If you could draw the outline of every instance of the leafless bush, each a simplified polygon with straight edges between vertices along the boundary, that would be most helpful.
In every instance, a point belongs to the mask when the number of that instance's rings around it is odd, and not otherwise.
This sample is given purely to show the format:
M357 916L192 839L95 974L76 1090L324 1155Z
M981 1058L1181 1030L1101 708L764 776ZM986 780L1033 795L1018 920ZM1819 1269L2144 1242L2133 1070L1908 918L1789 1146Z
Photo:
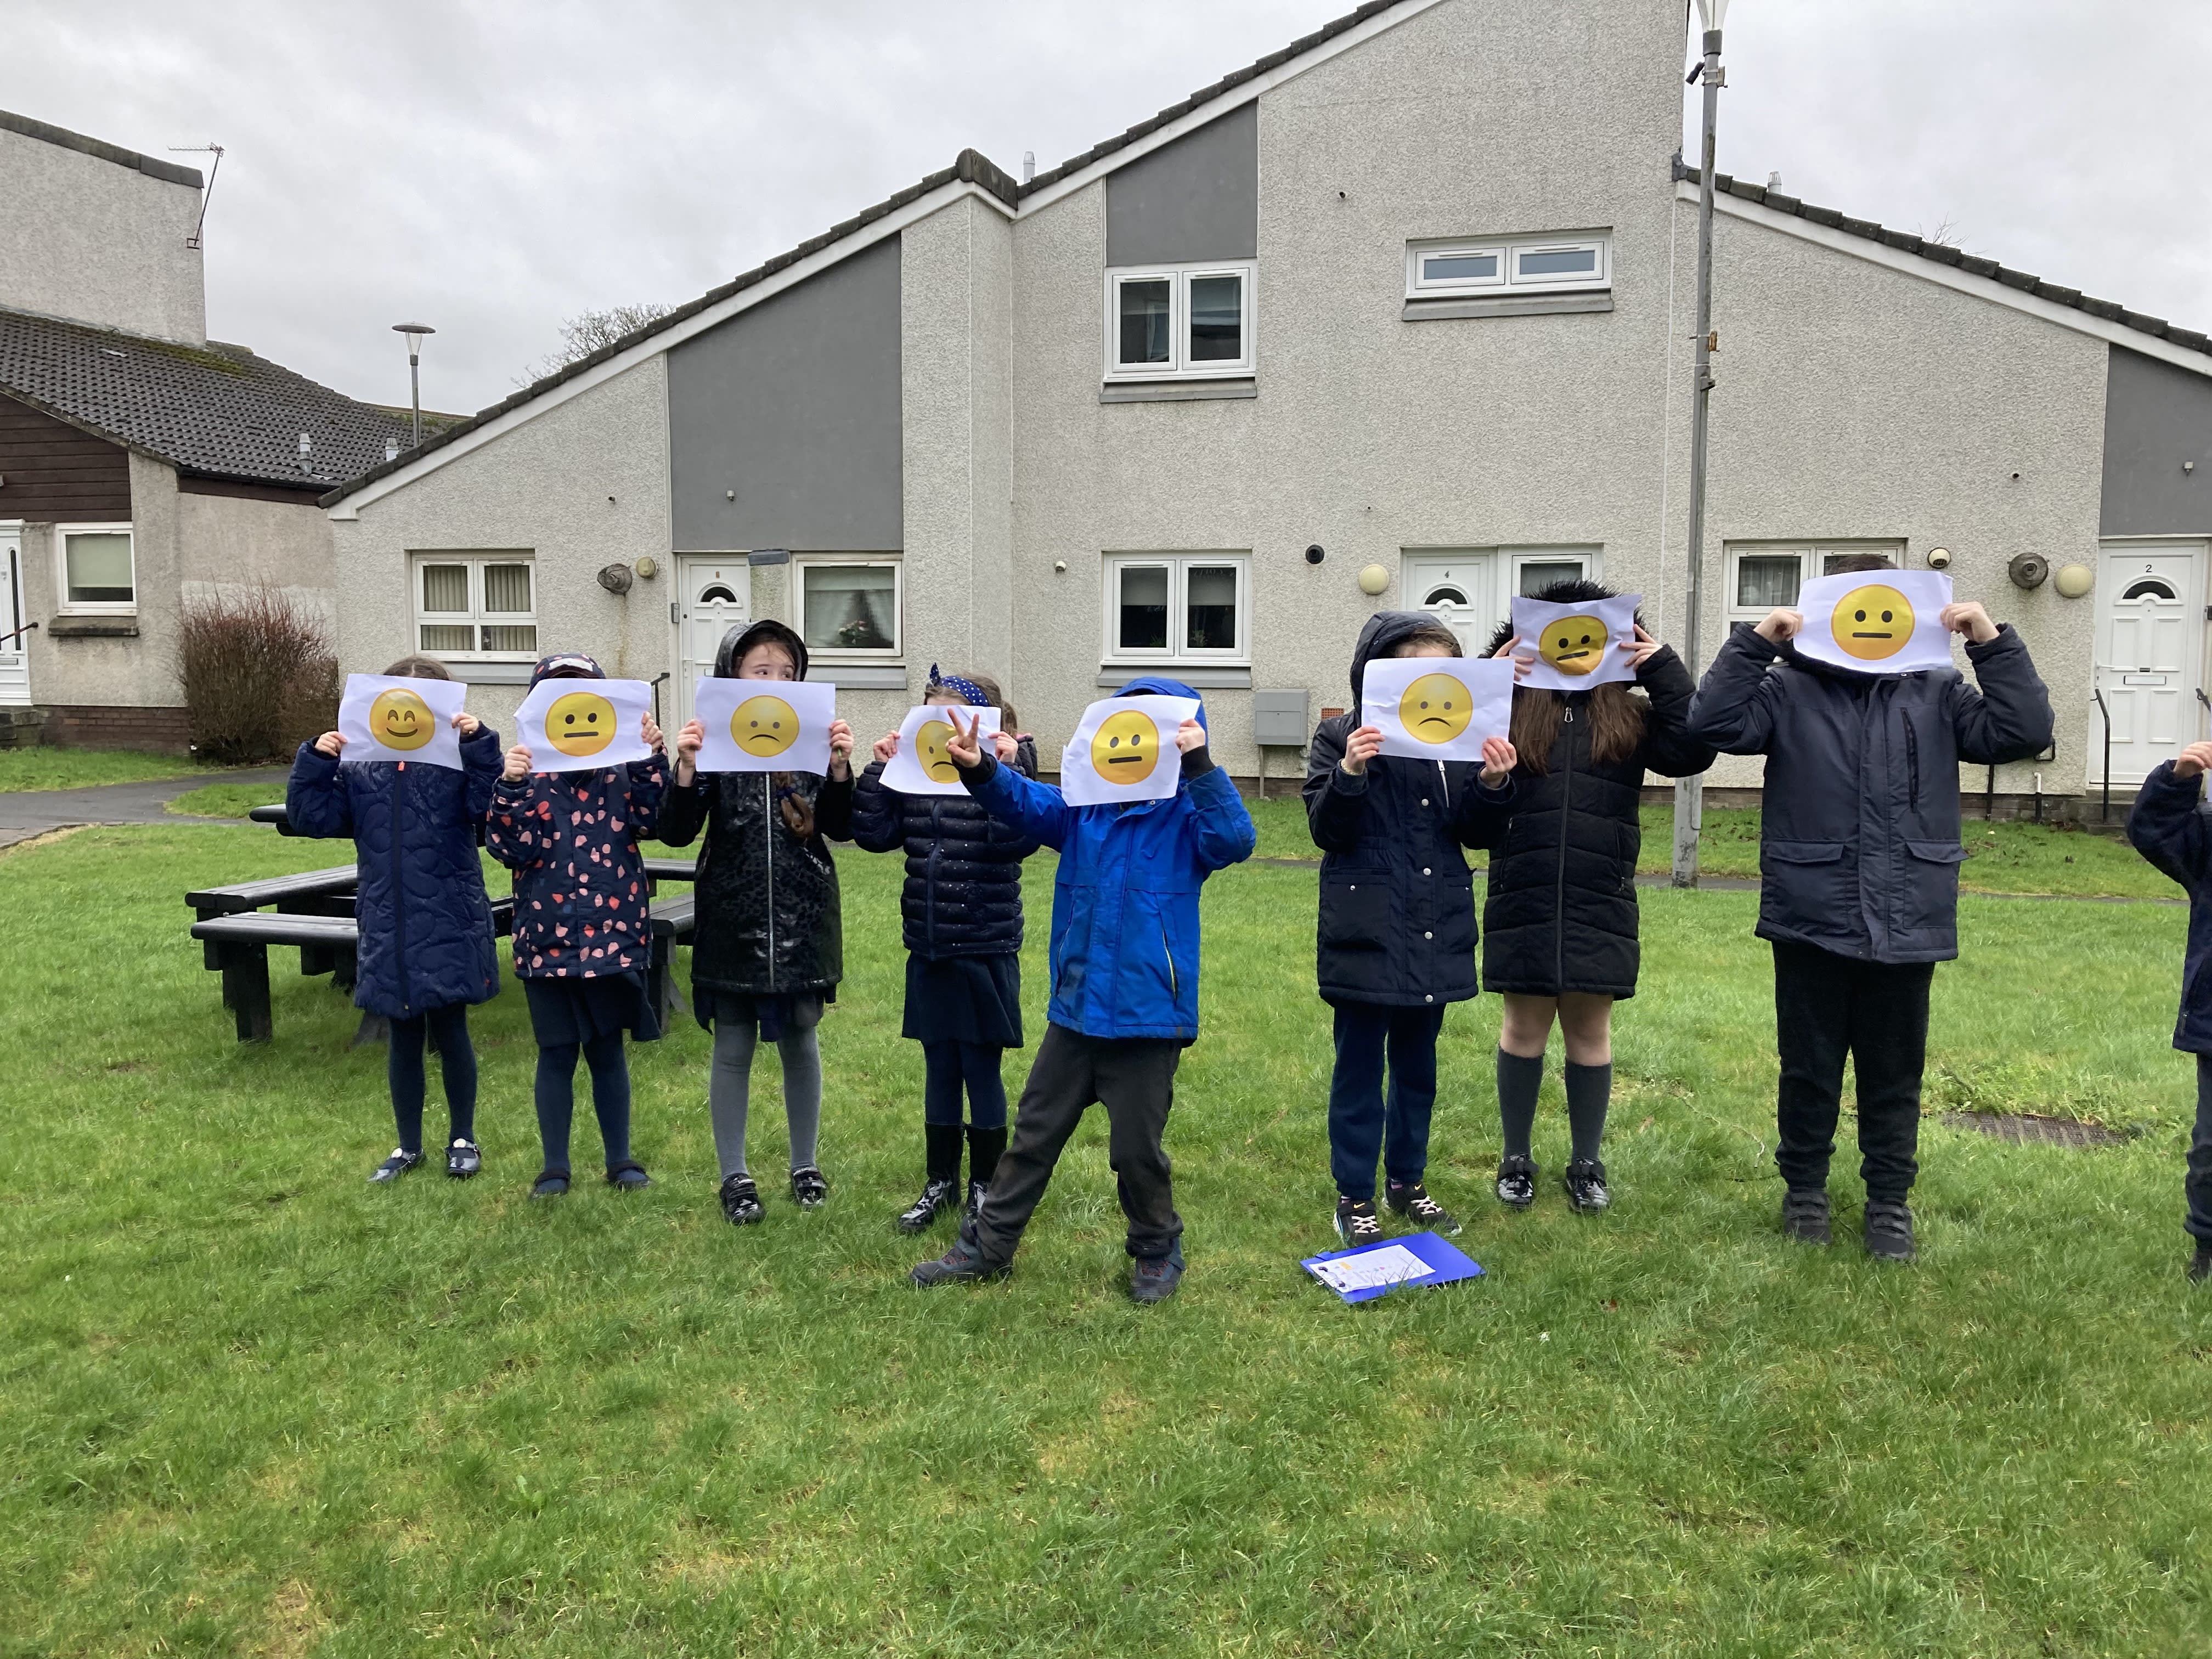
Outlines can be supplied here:
M194 752L204 759L228 763L289 758L299 742L334 726L342 684L329 629L320 616L280 589L264 585L220 591L214 598L186 602L179 619L177 671L186 699Z

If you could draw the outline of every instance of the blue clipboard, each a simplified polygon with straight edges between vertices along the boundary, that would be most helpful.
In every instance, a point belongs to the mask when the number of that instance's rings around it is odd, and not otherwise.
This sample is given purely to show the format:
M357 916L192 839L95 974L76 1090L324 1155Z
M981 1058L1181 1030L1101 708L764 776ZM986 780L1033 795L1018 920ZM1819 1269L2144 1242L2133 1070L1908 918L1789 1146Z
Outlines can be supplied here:
M1430 1287L1482 1276L1485 1269L1442 1237L1430 1231L1304 1259L1302 1266L1349 1304L1369 1301L1401 1290ZM1382 1258L1356 1267L1362 1258ZM1347 1267L1331 1271L1335 1264L1347 1264Z

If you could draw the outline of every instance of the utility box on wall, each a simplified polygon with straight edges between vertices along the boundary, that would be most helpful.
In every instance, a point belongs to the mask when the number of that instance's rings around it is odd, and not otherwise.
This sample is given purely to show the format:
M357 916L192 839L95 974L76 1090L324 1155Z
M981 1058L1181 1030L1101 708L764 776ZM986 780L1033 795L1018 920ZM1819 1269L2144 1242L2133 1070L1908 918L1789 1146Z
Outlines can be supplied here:
M1253 695L1255 743L1261 747L1305 747L1311 730L1308 719L1308 693L1301 690L1255 690Z

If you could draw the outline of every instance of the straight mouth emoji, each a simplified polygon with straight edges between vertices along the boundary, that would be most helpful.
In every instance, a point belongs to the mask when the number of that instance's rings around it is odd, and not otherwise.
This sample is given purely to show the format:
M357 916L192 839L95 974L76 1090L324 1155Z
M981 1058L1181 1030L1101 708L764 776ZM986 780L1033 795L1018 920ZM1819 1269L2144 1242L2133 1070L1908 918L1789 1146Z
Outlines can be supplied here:
M1584 615L1570 617L1544 628L1540 639L1539 655L1559 672L1576 676L1587 675L1597 668L1608 637L1605 625L1599 618Z
M1860 660L1877 661L1887 659L1903 649L1914 630L1915 617L1912 606L1901 592L1886 584L1871 584L1854 590L1838 603L1832 615L1831 630L1838 649Z
M1158 728L1151 718L1139 710L1131 709L1111 714L1100 724L1091 744L1091 763L1099 775L1121 785L1141 782L1153 773L1162 746Z
M544 720L547 738L556 750L572 757L589 757L605 750L616 737L617 713L611 702L599 694L579 691L560 696L548 708Z

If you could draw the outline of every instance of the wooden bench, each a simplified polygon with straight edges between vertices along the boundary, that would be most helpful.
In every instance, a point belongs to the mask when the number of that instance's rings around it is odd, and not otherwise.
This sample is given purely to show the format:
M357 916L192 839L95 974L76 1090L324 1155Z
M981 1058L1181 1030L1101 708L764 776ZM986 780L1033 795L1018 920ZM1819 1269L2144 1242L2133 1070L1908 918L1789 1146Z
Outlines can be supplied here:
M351 864L301 874L256 880L187 893L185 902L202 921L220 915L253 913L270 905L285 915L352 918L358 883L356 866ZM302 948L302 972L310 974L335 973L335 984L348 989L353 985L354 954L349 939L343 949L318 944ZM222 967L216 944L210 940L204 949L205 966L212 970ZM231 1006L227 980L225 1006Z
M287 805L280 802L254 807L249 810L248 817L252 823L270 825L276 828L281 835L290 836L295 834L289 825Z
M665 1029L672 1012L688 1010L689 1005L674 977L674 955L677 946L692 944L696 897L690 894L653 901L650 908L651 945L647 971L648 991L654 1008Z

